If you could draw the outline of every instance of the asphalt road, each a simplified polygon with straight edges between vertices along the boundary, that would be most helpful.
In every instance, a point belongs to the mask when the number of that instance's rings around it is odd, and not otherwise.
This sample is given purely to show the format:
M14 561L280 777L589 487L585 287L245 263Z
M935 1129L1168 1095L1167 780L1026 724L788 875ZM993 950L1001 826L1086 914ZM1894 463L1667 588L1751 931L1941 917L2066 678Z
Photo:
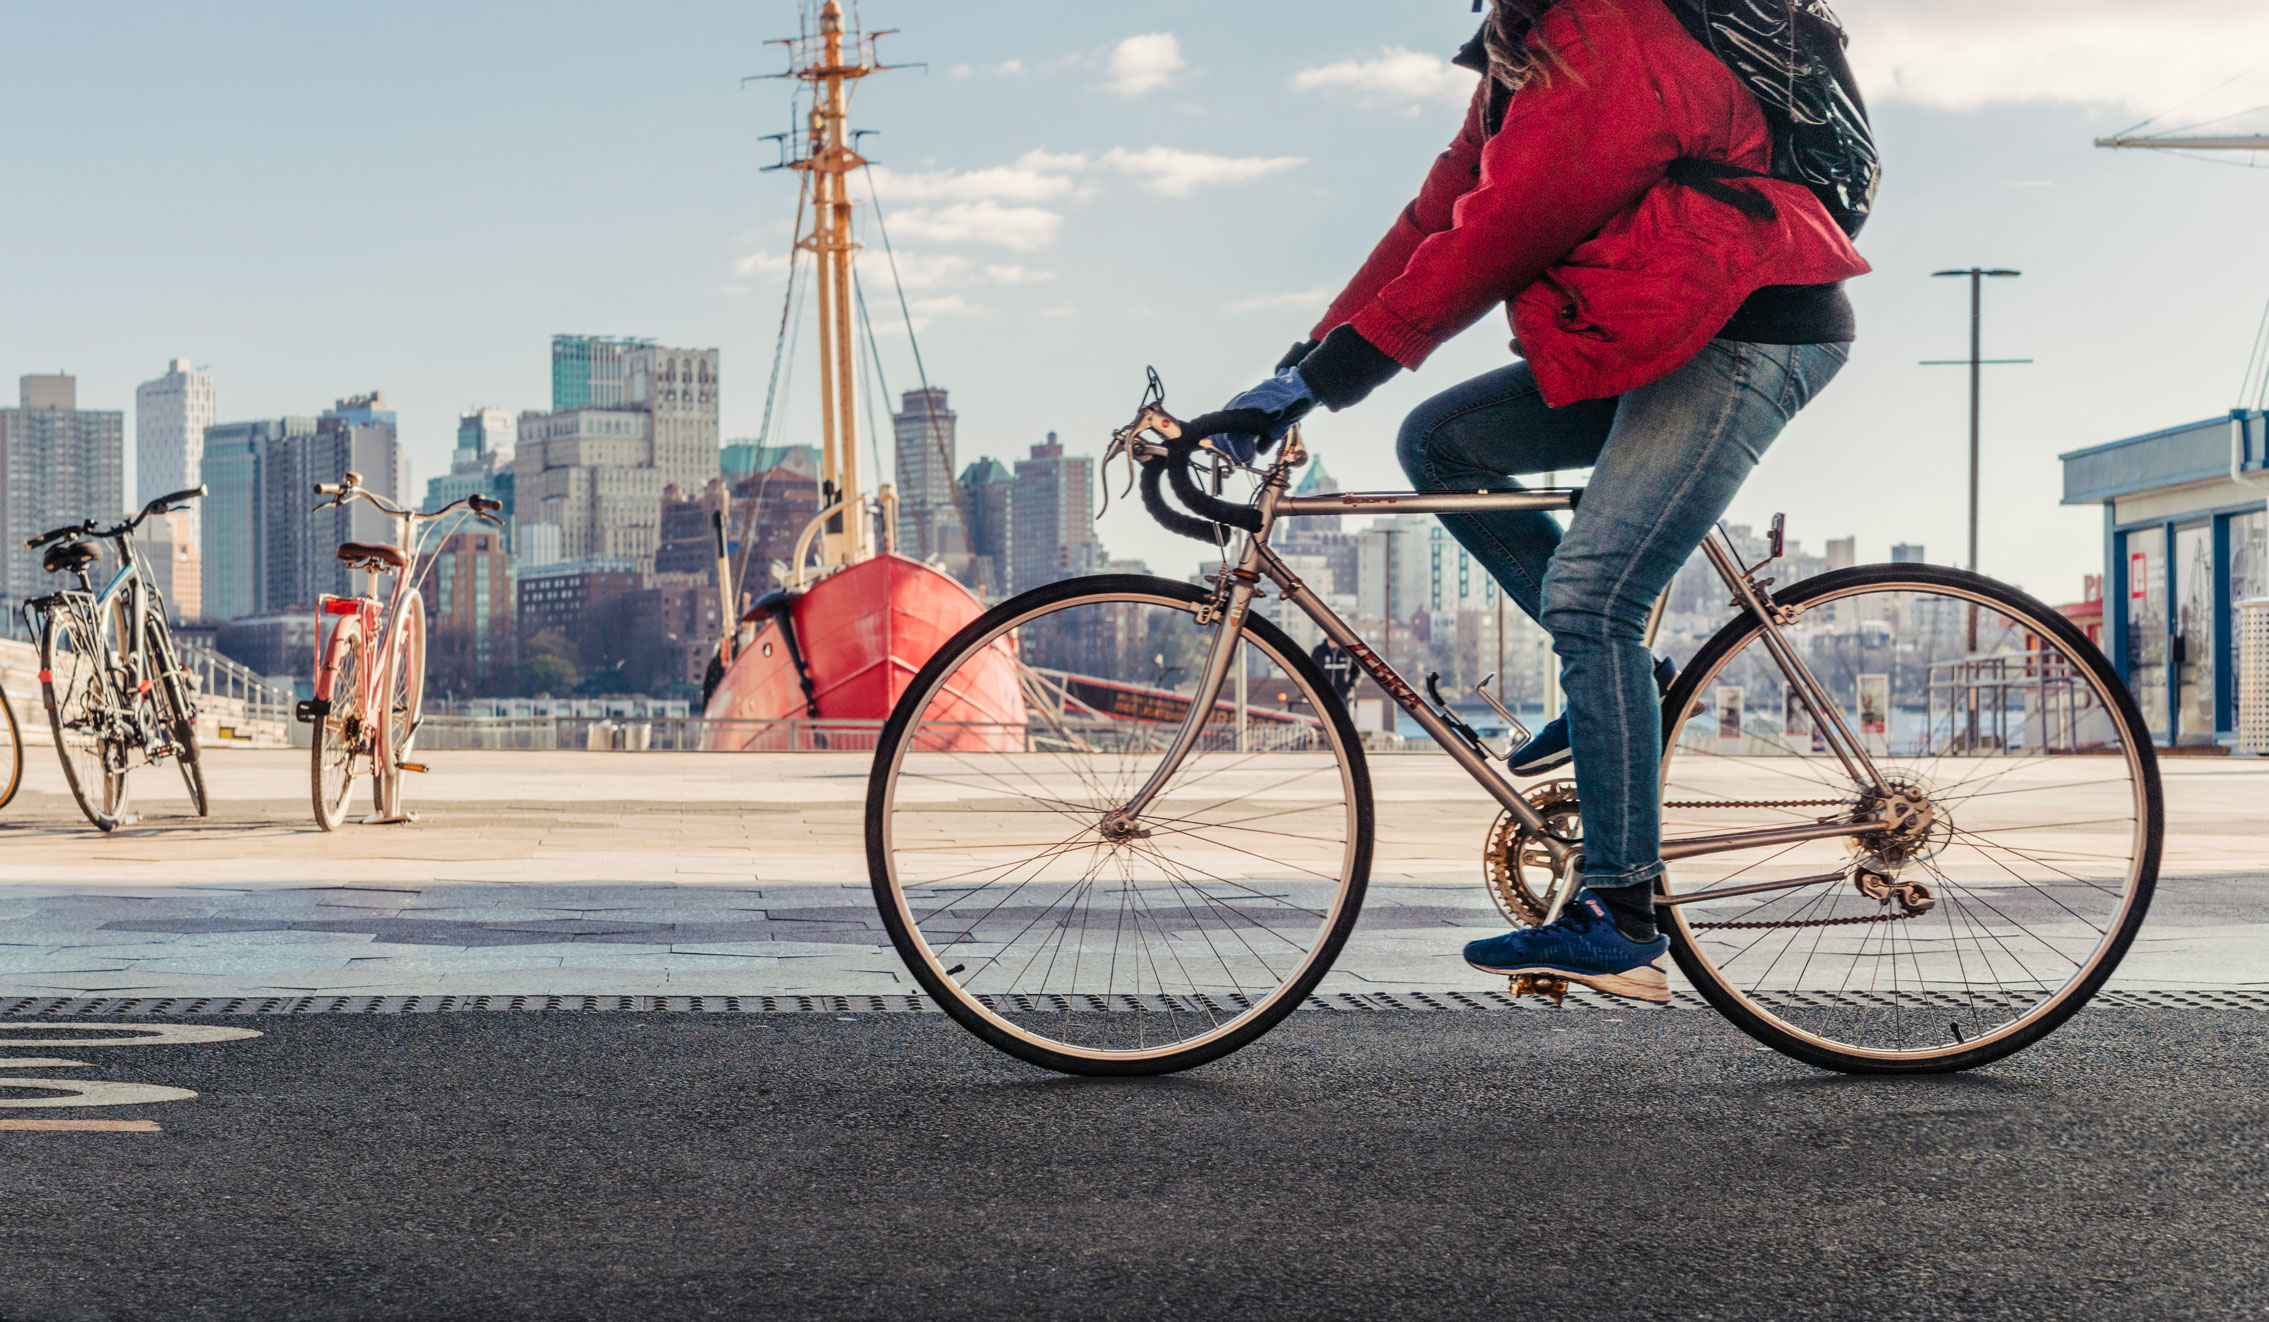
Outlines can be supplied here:
M10 1110L0 1116L128 1115L160 1121L161 1134L0 1132L0 1319L24 1319L1085 1318L1342 1318L2243 1317L2269 1312L2264 1016L2241 1012L2093 1010L2030 1053L1966 1076L1883 1081L1824 1076L1760 1050L1707 1012L1299 1013L1257 1047L1186 1077L1127 1083L1057 1079L993 1054L935 1015L466 1014L205 1020L261 1030L256 1041L117 1049L39 1048L94 1068L51 1072L196 1089L196 1100L94 1111Z

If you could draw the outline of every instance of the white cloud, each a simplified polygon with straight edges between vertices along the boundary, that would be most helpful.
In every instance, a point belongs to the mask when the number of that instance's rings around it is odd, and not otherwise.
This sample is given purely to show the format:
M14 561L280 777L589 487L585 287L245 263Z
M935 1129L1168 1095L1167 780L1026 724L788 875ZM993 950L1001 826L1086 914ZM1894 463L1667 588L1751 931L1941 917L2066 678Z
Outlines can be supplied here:
M1011 59L994 65L974 65L967 63L956 64L948 70L949 76L961 78L983 75L1014 75L1022 72L1024 67L1020 60Z
M1254 296L1227 304L1226 311L1233 312L1322 309L1327 305L1336 290L1321 287L1304 291Z
M931 201L967 202L987 199L1023 203L1043 202L1072 194L1076 184L1059 171L1068 168L1059 162L1082 159L1049 157L1036 151L1014 165L963 171L947 170L904 174L881 166L871 167L877 192L894 201L920 202ZM1027 159L1039 157L1041 164L1027 164Z
M981 242L1027 251L1047 246L1058 235L1065 217L1041 207L1005 206L991 199L931 208L915 208L895 213L890 224L898 238L944 243Z
M739 276L763 275L777 277L786 275L790 265L790 256L786 254L776 255L762 249L733 261L732 271Z
M1298 91L1326 90L1350 94L1365 108L1391 108L1413 113L1429 105L1464 106L1471 98L1478 76L1441 58L1397 46L1383 49L1375 58L1347 60L1301 71L1293 77L1291 86Z
M1288 171L1306 163L1302 157L1229 157L1155 146L1136 152L1116 147L1100 158L1098 164L1145 182L1153 190L1169 197L1187 197L1199 188L1221 184L1247 182Z
M1846 0L1837 7L1852 35L1851 56L1865 91L1877 101L1899 100L1941 110L1966 111L1994 103L2059 102L2115 106L2134 113L2157 113L2197 96L2170 120L2174 125L2269 102L2260 74L2217 92L2214 87L2256 62L2269 47L2269 7L2255 0L2059 0Z
M1034 270L1018 265L989 265L984 268L985 279L991 283L1001 285L1023 285L1045 283L1057 278L1053 271Z
M1177 36L1171 33L1161 32L1130 37L1118 42L1107 59L1111 80L1106 87L1121 96L1136 97L1167 87L1186 65Z

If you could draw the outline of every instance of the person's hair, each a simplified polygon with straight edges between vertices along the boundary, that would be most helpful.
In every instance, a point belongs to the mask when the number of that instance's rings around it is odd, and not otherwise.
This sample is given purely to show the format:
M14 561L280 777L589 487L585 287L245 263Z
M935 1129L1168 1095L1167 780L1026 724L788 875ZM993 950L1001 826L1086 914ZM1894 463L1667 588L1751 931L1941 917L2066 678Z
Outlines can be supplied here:
M1559 0L1491 0L1484 38L1491 80L1507 91L1516 91L1539 73L1541 64L1552 60L1552 54L1529 41L1536 24Z

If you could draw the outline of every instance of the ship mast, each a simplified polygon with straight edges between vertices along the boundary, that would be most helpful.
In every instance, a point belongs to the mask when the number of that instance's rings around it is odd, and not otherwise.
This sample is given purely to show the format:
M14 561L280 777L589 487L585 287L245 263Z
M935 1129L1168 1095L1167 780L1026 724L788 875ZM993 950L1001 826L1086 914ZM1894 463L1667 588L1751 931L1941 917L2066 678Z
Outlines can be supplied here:
M856 413L857 355L853 334L852 256L861 245L852 239L852 208L846 176L868 163L853 147L847 124L848 85L886 68L875 59L873 42L884 33L852 34L847 54L843 14L839 0L827 0L821 8L818 48L815 52L809 34L790 43L792 68L784 75L810 84L812 95L801 156L783 164L802 173L812 219L810 231L797 237L796 248L813 252L820 347L823 500L836 508L821 533L822 564L833 568L865 560L873 554L873 527L866 511L859 465Z

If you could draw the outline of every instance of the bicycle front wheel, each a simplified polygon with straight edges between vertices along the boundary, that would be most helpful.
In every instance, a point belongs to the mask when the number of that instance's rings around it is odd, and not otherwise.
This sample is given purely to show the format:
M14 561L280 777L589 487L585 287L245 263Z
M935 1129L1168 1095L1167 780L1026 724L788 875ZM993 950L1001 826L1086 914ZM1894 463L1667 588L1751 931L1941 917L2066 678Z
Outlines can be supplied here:
M1116 575L1070 580L1014 597L963 629L914 678L883 730L869 786L867 836L871 880L886 929L917 981L959 1022L998 1049L1060 1072L1096 1075L1158 1074L1189 1068L1248 1044L1298 1006L1326 973L1356 921L1370 868L1374 821L1366 765L1347 710L1307 654L1271 622L1250 617L1209 724L1131 832L1106 820L1158 771L1188 708L1220 623L1198 621L1204 589L1151 577Z
M403 767L411 758L415 735L422 722L422 697L425 668L425 617L420 594L414 590L405 594L390 625L394 635L386 672L387 711L375 768L378 817L384 821L407 817L401 786Z
M119 706L109 672L116 656L112 614L93 610L90 602L82 598L63 600L47 612L42 631L41 654L43 698L67 785L87 821L104 832L116 830L127 813L126 732L131 729L131 716Z
M2131 697L2099 651L2060 614L2006 585L1953 569L1901 563L1837 571L1796 584L1773 598L1792 618L1781 631L1875 768L1874 780L1845 766L1750 619L1735 622L1702 646L1666 699L1665 839L1866 818L1898 823L1871 835L1780 844L1671 862L1662 914L1680 967L1706 999L1756 1039L1817 1066L1850 1072L1932 1072L1971 1068L2031 1045L2074 1014L2110 977L2144 919L2158 870L2165 816L2151 738Z
M152 664L159 680L152 688L161 725L168 739L196 815L209 816L209 799L195 727L196 712L189 673L183 668L163 620L153 615L146 624Z

